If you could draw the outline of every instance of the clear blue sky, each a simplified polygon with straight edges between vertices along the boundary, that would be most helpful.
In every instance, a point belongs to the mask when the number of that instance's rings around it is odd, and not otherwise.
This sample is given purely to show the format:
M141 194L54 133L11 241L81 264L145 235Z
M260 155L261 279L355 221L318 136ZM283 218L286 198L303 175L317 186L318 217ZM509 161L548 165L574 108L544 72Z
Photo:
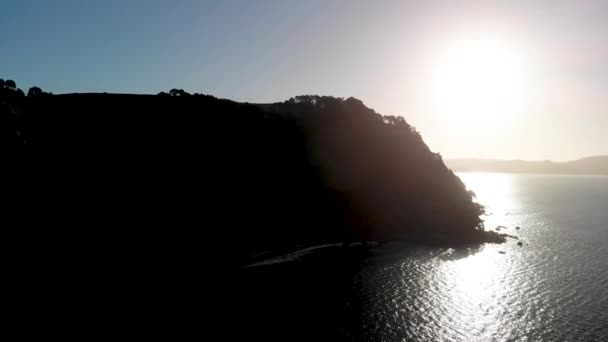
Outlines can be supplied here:
M176 87L241 101L258 102L280 101L299 94L313 94L357 97L381 113L402 115L419 129L432 149L448 157L482 157L566 160L593 154L608 154L608 7L608 1L463 1L251 0L247 1L127 0L0 0L0 77L14 80L25 90L34 85L55 93L78 92L115 92L154 93ZM437 64L450 56L449 45L470 46L471 37L487 32L500 32L498 42L525 57L526 83L513 83L511 88L525 88L530 98L521 106L497 106L487 116L469 111L470 103L451 113L437 110L436 102L448 100L432 96L435 88L426 86ZM457 78L449 80L449 84L469 81ZM508 97L495 97L503 102L516 101Z

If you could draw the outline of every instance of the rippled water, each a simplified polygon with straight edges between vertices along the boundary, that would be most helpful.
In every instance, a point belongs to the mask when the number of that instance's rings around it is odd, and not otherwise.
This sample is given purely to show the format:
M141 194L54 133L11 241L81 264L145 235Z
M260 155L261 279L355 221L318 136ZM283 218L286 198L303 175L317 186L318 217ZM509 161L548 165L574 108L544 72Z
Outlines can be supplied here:
M477 194L478 201L487 207L486 228L507 227L500 231L518 236L501 245L487 245L475 251L462 251L414 248L395 254L402 246L386 246L377 251L377 255L369 259L356 277L353 285L354 297L357 301L350 310L360 315L360 330L355 334L371 341L608 341L608 177L597 176L526 175L479 173L464 173L459 175L466 185ZM522 248L516 244L523 241Z

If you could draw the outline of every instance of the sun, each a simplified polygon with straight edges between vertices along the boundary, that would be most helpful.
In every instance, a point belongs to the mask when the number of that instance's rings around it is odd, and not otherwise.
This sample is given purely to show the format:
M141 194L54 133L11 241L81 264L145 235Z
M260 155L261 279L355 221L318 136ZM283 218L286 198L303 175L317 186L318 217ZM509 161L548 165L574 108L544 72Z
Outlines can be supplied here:
M489 37L479 36L459 39L453 41L445 46L438 52L431 68L430 87L433 103L440 112L472 127L487 128L499 125L502 119L516 112L525 106L527 90L526 74L524 57L521 51L507 41L498 37Z

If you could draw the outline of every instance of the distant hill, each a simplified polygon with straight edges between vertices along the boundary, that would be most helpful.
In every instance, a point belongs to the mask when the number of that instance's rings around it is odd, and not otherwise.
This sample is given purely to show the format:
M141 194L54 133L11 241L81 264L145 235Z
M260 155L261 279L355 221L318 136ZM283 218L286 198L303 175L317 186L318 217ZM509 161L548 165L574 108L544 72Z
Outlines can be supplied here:
M587 174L608 175L608 156L593 156L572 161L564 162L540 161L504 160L482 159L450 159L445 161L446 165L454 171L459 172L473 171L488 172L527 173L566 174Z

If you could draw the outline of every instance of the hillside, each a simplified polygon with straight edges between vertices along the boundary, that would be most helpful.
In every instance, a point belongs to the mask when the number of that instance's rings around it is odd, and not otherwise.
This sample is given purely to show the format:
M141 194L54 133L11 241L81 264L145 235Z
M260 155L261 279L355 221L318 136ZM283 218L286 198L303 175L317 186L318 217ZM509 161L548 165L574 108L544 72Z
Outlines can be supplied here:
M24 94L17 87L2 88L3 142L12 155L17 187L13 191L15 212L21 212L22 224L36 227L31 236L41 240L81 241L71 246L87 248L104 244L122 255L142 252L184 260L197 257L202 251L222 253L222 261L239 265L257 255L302 246L333 242L371 240L380 241L405 240L445 244L500 242L504 237L484 230L480 216L483 210L463 184L444 164L440 156L430 151L418 132L401 117L383 116L368 108L360 100L315 96L299 96L280 103L261 105L245 104L177 90L157 95L89 94L51 95L38 90Z
M448 167L457 172L473 171L492 172L525 173L569 174L587 174L608 175L608 156L594 156L573 161L563 162L539 161L503 160L479 159L450 159L445 161Z

